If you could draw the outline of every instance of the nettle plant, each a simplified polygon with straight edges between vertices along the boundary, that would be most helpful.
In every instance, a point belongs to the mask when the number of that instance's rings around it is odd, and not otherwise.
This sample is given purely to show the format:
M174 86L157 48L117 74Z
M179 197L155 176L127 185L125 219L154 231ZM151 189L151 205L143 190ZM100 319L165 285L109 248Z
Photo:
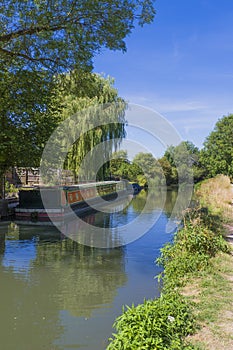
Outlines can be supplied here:
M210 262L211 257L213 257L220 251L227 253L229 253L229 248L221 233L221 222L211 215L208 211L201 208L193 209L187 212L184 218L183 228L175 234L173 243L166 244L161 250L161 254L157 261L158 264L164 267L164 271L160 274L159 279L163 278L163 284L165 289L178 287L184 285L190 275L195 275L206 269Z
M194 321L190 304L177 292L163 294L159 299L143 301L145 302L137 306L127 307L123 314L117 318L114 326L117 331L107 349L110 350L116 350L120 349L125 350L142 350L147 349L168 350L195 349L192 345L184 344L184 338L188 335L194 333L197 324Z

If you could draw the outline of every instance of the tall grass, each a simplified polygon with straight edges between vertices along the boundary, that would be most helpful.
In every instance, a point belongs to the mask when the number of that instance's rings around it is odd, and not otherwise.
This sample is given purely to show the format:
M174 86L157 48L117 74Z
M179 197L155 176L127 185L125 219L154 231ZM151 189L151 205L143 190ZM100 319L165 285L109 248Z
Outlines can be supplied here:
M197 186L196 192L196 196L199 200L202 206L206 206L210 210L212 214L221 216L222 219L226 221L233 220L233 186L231 185L229 177L223 175L219 175L214 178L204 181Z

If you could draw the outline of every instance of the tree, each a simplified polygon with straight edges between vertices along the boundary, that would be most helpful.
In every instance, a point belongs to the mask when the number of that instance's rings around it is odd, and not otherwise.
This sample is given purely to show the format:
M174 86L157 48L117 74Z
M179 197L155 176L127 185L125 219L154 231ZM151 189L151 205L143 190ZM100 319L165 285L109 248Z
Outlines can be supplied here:
M102 145L99 154L102 158L102 167L98 174L98 179L103 180L106 176L107 170L110 166L108 161L114 148L125 135L125 125L124 113L126 106L125 101L118 96L118 92L113 86L114 81L111 77L105 78L97 74L73 71L66 76L65 87L61 95L61 99L63 102L63 108L61 114L63 120L77 113L78 117L80 112L86 109L86 113L80 114L78 128L81 136L74 143L66 158L65 167L73 171L75 177L82 175L79 168L80 164L88 153L97 145ZM104 122L109 123L91 128L93 114L95 118L95 108L98 110L99 105L109 106L105 110ZM86 167L89 173L85 173L85 177L91 176L92 165ZM83 132L87 124L91 126L88 132ZM113 103L113 108L110 107Z
M109 163L109 177L112 178L121 178L128 179L129 181L128 175L129 171L130 163L128 159L127 151L125 150L120 150L113 153L111 159Z
M166 184L169 185L170 185L175 182L174 179L174 169L171 164L165 156L164 156L158 160L159 163L162 168L164 175L166 179Z
M110 162L109 171L109 175L111 175L111 178L119 178L126 179L131 182L140 182L140 184L144 184L144 182L139 181L140 176L143 176L143 171L140 166L133 162L130 162L128 158L127 151L125 150L120 150L118 151L113 153Z
M164 172L166 178L167 184L176 184L180 181L186 183L194 180L194 182L200 181L204 177L205 171L202 167L200 161L200 151L192 142L188 141L182 141L179 145L175 146L169 146L165 152L164 157L159 160Z
M0 18L0 59L1 67L7 67L13 70L17 67L28 69L45 69L54 72L69 71L75 68L89 69L92 65L92 57L104 47L114 50L126 50L124 38L129 35L137 22L141 25L152 22L155 12L152 0L136 0L130 1L110 0L106 1L100 0L86 0L82 1L74 0L38 0L26 1L5 0L1 3Z
M174 162L176 166L178 174L178 178L179 182L184 183L188 183L193 181L193 173L192 168L194 161L194 157L193 157L195 149L195 146L191 143L187 141L187 142L184 141L174 148L174 154L173 156Z
M209 176L215 176L218 174L222 174L227 175L233 178L233 114L222 117L216 124L213 131L209 135L204 143L204 147L201 151L201 162L206 168Z
M46 73L41 72L19 71L15 73L4 71L6 72L0 72L0 164L0 178L7 168L14 165L22 166L38 166L42 151L45 143L59 121L59 111L58 106L54 107L56 96L55 92L46 82Z
M133 160L133 163L137 165L142 170L144 177L144 182L147 181L153 182L159 185L163 184L164 180L164 176L162 170L162 169L159 163L153 156L151 153L145 153L141 152L137 154L136 154ZM140 181L142 182L143 181L142 177L140 177Z

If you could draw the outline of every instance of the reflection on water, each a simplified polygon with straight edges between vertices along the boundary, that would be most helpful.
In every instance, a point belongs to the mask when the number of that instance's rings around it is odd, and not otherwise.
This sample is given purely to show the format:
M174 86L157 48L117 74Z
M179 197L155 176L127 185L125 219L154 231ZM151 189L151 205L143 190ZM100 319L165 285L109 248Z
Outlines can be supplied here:
M164 232L169 210L164 209L159 219L153 228L145 235L138 240L126 246L112 249L99 249L82 245L66 237L53 227L28 226L5 223L0 225L0 284L1 310L0 314L1 330L1 348L5 350L53 350L77 349L100 350L105 349L107 341L112 331L111 326L115 318L121 311L122 304L128 304L142 302L145 297L153 297L159 293L155 283L154 277L159 271L154 262L162 245L172 237ZM99 213L89 215L85 220L100 225L123 225L134 218L140 212L147 195L142 191L122 213L103 214ZM151 214L159 210L159 193L155 193L152 201Z
M90 317L94 309L101 307L101 305L111 303L116 293L116 289L124 284L126 280L126 276L124 272L123 252L123 248L111 250L100 250L77 244L76 242L67 239L53 244L51 249L51 244L42 244L38 245L38 252L37 257L33 263L33 267L44 268L50 271L56 282L56 292L54 296L59 304L60 309L69 311L72 315Z
M63 234L82 244L100 248L112 248L129 244L139 238L153 227L161 214L166 200L166 189L159 189L155 191L150 190L150 192L142 191L135 197L129 201L127 196L125 199L120 199L117 203L117 208L121 207L121 202L125 204L126 203L125 207L120 211L115 211L115 204L107 204L106 207L102 206L103 211L107 210L104 215L103 212L96 213L90 225L89 222L90 216L81 220L75 215L73 216L74 220L65 224L60 228Z

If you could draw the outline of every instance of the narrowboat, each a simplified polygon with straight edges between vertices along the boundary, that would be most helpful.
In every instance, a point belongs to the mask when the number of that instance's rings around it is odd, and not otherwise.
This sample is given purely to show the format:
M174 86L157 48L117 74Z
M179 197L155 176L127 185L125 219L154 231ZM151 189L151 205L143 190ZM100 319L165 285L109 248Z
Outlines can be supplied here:
M133 194L132 188L129 187L126 181L105 181L103 182L90 183L65 186L46 186L48 187L38 186L19 190L19 203L15 210L15 219L19 220L35 222L43 222L64 220L69 214L71 209L78 214L82 213L89 210L92 203L97 204L101 202L100 197L106 201L110 201L117 198L131 194Z

